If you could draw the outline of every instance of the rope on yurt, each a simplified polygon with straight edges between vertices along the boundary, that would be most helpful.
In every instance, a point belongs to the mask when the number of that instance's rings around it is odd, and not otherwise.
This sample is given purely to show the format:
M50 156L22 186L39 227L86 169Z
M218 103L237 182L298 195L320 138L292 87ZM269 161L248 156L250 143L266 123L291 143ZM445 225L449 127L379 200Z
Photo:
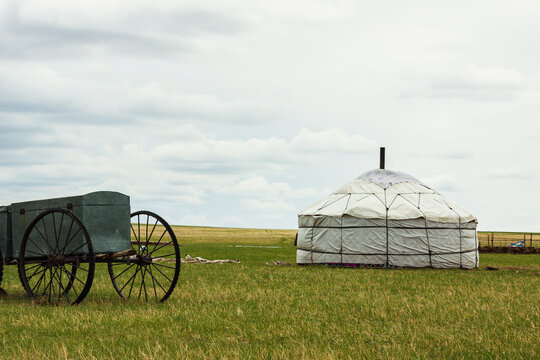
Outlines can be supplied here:
M432 254L430 244L428 227L427 220L423 212L422 210L422 212L424 217L426 234L426 238L428 247L428 251L429 255L428 254L429 260L429 266L432 267Z
M476 251L475 254L475 267L478 267L479 265L478 255L478 251ZM475 246L477 250L478 248L478 242L477 233L475 230Z
M313 251L314 253L313 246L313 241L315 230L315 228L320 228L317 226L315 226L315 221L313 221L313 225L311 231L311 239L310 246L311 244L310 257L311 263L315 263L313 261ZM317 212L330 205L342 199L349 194L346 194L333 201L328 201L311 215L313 216L317 216Z
M343 226L343 228L348 229L356 229L375 228L379 228L384 226L380 225L382 226L376 225L366 225L364 226ZM336 226L308 226L311 228L337 229L341 228L342 227ZM457 228L453 227L437 227L431 229L450 230L454 230ZM414 229L419 230L417 229L423 230L427 228L424 226L420 226L418 227L406 227L406 229ZM389 229L403 229L403 227L397 226L388 226Z
M462 237L461 222L461 218L458 214L459 220L459 226L460 244L460 268L463 268L462 261Z
M402 194L397 194L392 201L388 207L389 210L393 204L399 195L400 197L401 195Z
M476 251L478 249L471 249L467 250L464 250L460 252L453 251L441 252L434 252L431 254L435 256L446 255L451 255L460 253L464 254ZM384 256L385 253L353 253L344 252L343 255L352 255L373 256ZM427 253L418 253L407 253L393 254L391 255L408 256L430 255ZM312 250L314 253L323 254L330 254L335 255L338 253L327 251ZM305 251L311 251L300 247L297 249Z
M460 253L460 268L463 268L462 261L462 235L461 220L461 216L446 202L443 198L443 202L447 205L449 209L455 213L458 217L459 222L458 225L459 232L460 248L459 255Z
M313 226L311 230L310 245L310 258L312 265L313 263L313 251L314 253L313 246L313 239L314 235L315 227ZM314 225L314 221L313 224Z
M313 217L312 225L311 229L310 240L310 258L312 265L313 263L313 240L315 229L315 219L314 221L315 214L321 209L314 211L312 215Z
M388 269L389 265L389 236L388 217L388 211L389 209L387 205L386 188L384 190L384 196L385 200L384 203L386 210L386 214L385 218L386 222L386 263L385 265Z
M350 194L346 194L341 197L335 200L330 202L330 201L326 203L321 207L316 211L319 211L324 208L331 205L340 200L349 195Z
M340 221L340 233L341 237L340 250L340 262L343 263L343 216L348 207L351 197L351 193L348 193L349 197L347 200L347 202L344 209L341 214Z
M386 265L388 268L389 264L389 230L391 227L389 226L388 215L389 210L397 198L401 194L397 194L388 206L384 206L386 207ZM385 191L385 203L387 203L387 196L386 189L384 189ZM400 254L396 254L394 255L398 255Z
M413 204L413 203L406 198L402 196L401 197L412 205L417 207L417 209L421 212L424 219L425 225L424 230L425 228L426 233L426 237L428 248L429 266L432 267L432 254L430 246L429 235L427 220L424 212L421 210L420 205L420 201L421 193L418 193L418 205ZM423 229L421 228L416 228L419 229Z

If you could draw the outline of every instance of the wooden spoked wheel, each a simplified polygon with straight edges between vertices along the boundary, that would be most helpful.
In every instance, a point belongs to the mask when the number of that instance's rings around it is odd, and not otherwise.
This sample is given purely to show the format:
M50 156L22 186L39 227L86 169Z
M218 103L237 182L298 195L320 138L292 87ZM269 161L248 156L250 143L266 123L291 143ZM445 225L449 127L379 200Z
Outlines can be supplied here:
M4 267L3 263L3 259L1 249L0 250L0 287L1 287L3 276L3 267Z
M133 298L163 302L171 295L177 283L180 271L180 251L176 237L169 224L158 215L149 211L139 211L131 214L131 248L136 251L136 255L126 259L119 259L108 263L109 272L113 285L120 296L127 299Z
M95 259L92 244L87 230L83 224L74 214L64 209L52 209L43 212L34 219L28 227L22 239L19 255L19 276L23 286L30 297L36 301L56 304L61 303L78 304L86 297L92 285L95 268Z

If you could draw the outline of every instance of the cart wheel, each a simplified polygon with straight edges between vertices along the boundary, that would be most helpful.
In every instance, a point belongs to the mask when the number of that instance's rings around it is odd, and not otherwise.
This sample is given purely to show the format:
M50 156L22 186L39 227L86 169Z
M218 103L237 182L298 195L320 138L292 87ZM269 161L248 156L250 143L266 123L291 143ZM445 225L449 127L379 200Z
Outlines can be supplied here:
M131 258L107 263L113 285L120 296L127 299L131 297L143 298L147 301L153 299L163 303L172 293L178 280L180 269L180 252L176 236L167 222L157 214L147 211L139 211L131 214L131 223L132 249L136 250L137 254Z
M0 288L2 283L3 277L3 265L4 267L3 262L4 260L3 259L1 249L0 252Z
M95 268L95 259L92 244L87 230L81 221L72 213L64 209L52 209L43 212L30 223L22 239L19 257L19 277L28 295L36 301L56 304L60 303L79 304L89 292L93 281Z

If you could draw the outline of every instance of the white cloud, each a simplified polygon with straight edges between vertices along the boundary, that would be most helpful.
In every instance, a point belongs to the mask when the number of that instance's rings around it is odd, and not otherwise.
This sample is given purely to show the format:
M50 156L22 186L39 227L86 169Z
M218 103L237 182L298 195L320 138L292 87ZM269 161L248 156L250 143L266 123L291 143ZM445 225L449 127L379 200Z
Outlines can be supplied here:
M459 161L470 159L473 157L474 152L470 150L466 149L449 149L445 151L441 151L433 155L435 156L442 159L457 160L461 160Z
M332 128L318 132L303 128L298 135L292 138L291 143L292 148L300 152L314 153L333 152L359 153L369 151L377 147L376 142L359 134L351 134L340 128Z
M261 161L272 162L277 166L279 161L286 157L287 150L287 145L285 140L276 138L254 138L246 140L228 141L230 140L216 140L205 137L199 141L179 141L161 145L157 145L153 152L155 157L169 161L180 161L189 162L194 165L208 163L217 164L223 162L229 162L233 161L238 162L249 161L254 162Z
M182 217L180 217L177 223L173 223L176 224L189 225L202 226L210 224L210 222L207 217L208 216L200 214L198 215L186 215Z
M441 74L436 75L430 86L430 96L435 97L457 98L471 100L506 101L514 100L521 89L523 81L523 76L517 71L513 69L490 67L480 67L474 64L460 65L453 67L444 69Z
M184 93L174 89L168 89L156 82L151 82L124 84L98 82L88 79L75 79L64 76L46 65L3 61L0 66L0 111L9 112L35 112L56 115L81 113L85 116L78 120L87 122L89 117L93 119L106 118L129 118L134 119L161 117L191 118L206 121L221 121L226 120L233 123L246 123L263 121L266 110L263 105L251 104L247 101L226 101L209 94Z
M241 180L233 186L226 186L217 190L218 192L232 195L256 197L274 197L290 191L291 189L289 184L280 182L276 183L269 183L262 175Z
M519 168L513 167L495 167L497 168L492 168L488 170L487 176L494 179L513 179L517 180L530 178L532 174L523 170Z
M320 196L324 196L331 192L328 188L323 188L322 190L309 187L310 188L301 187L300 188L286 192L284 195L286 198L295 199L316 198Z
M240 202L245 209L259 211L265 213L275 213L283 211L290 212L296 210L294 206L290 204L280 200L276 201L262 201L255 199L242 199Z
M454 175L446 174L442 174L427 178L419 179L425 184L430 187L439 192L455 192L463 190L460 185L460 182L456 179Z
M242 218L238 216L226 216L221 219L220 220L218 225L226 227L244 227L248 226L248 223L246 223L245 219Z

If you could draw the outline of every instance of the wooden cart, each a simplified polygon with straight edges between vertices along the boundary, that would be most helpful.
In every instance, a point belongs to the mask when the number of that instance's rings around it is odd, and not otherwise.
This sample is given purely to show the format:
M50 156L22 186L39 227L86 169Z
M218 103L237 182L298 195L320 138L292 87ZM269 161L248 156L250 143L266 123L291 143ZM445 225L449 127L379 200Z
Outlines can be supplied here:
M129 196L116 192L94 192L85 195L17 203L0 207L0 284L2 280L3 265L17 265L21 283L30 297L39 302L79 304L85 297L91 288L97 263L106 263L112 284L119 295L124 298L134 298L164 302L171 294L177 283L180 271L180 254L178 242L168 223L159 216L149 211L138 211L130 214Z

